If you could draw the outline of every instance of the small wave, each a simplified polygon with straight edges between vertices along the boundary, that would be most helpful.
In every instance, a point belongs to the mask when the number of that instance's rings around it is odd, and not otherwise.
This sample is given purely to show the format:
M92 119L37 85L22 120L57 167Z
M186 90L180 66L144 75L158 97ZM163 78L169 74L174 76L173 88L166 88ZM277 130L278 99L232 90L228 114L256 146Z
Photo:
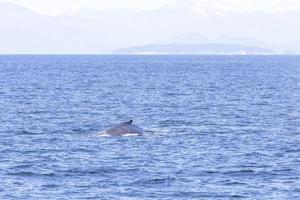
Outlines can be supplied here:
M46 184L41 186L44 188L48 188L46 189L52 188L56 188L60 187L60 185L54 184Z
M169 133L173 132L169 129L161 128L152 128L147 130L146 130L144 135L147 136L153 136L157 137L156 136L160 137L161 136L166 136L171 134Z
M74 135L74 133L77 134L85 134L89 132L89 130L82 128L72 128L71 130Z
M239 195L232 195L229 197L236 199L247 198L247 196Z
M102 168L90 169L84 169L76 168L59 171L59 173L61 173L68 176L79 175L99 175L103 176L109 174L123 172L127 172L133 169L118 169L111 167L100 167Z
M297 149L286 149L285 152L288 153L296 153L300 152L300 148L295 148Z
M44 133L42 132L36 132L25 130L21 130L23 131L19 131L15 134L18 135L40 135Z
M293 191L297 193L300 193L300 188L295 188Z
M284 168L286 169L275 169L271 171L273 172L292 172L293 170L289 168Z
M33 115L40 114L45 114L49 112L48 110L34 110L27 113L30 114L35 114Z
M237 170L221 172L223 174L235 176L244 176L242 175L249 176L272 176L276 175L276 172L273 171L259 170L258 171L249 169L243 169L241 170Z
M223 181L224 185L232 186L239 185L247 185L247 184L242 182L234 181L226 180L228 181Z
M50 177L57 175L54 173L43 173L27 172L10 172L8 173L7 174L7 175L16 176L26 177L30 177L45 176L52 176Z
M96 135L99 136L107 137L111 135L107 134L107 131L105 130L102 131L98 132L97 131Z
M205 172L203 173L210 174L214 174L219 172L212 170L207 170L202 172Z
M75 147L70 149L72 153L73 152L82 152L91 153L96 152L96 150L92 148L82 147ZM64 152L68 150L66 150L54 150L51 152Z
M133 133L127 133L121 136L125 137L138 136L139 136L139 134Z
M187 191L180 191L175 193L174 194L174 198L175 196L177 200L178 197L180 197L184 199L192 199L190 198L197 199L228 199L229 196L220 194L213 192L203 192Z
M160 128L152 128L151 131L147 131L147 132L154 133L169 133L170 131L171 130Z
M99 137L111 137L111 135L107 134L106 131L101 131L103 132L98 132L96 135Z
M167 177L165 178L159 178L145 179L134 182L134 184L150 185L161 184L169 184L175 182L177 179L173 177Z
M245 168L243 169L248 168L270 168L271 166L270 165L266 165L252 164L249 164L245 165L238 165L235 167L241 168Z
M223 173L225 174L251 174L256 172L256 171L249 169L242 169L241 170L237 170L227 171Z
M268 154L257 152L248 152L250 153L246 153L245 156L248 157L256 157L260 156L263 157L263 156L267 157L268 155Z
M21 165L17 165L10 168L11 169L21 169L30 168L34 165L32 164L25 164Z
M106 131L102 131L102 132L97 133L97 136L100 137L116 137L113 135L107 134L107 132ZM134 133L125 133L127 134L117 135L123 137L127 137L140 136L140 134Z

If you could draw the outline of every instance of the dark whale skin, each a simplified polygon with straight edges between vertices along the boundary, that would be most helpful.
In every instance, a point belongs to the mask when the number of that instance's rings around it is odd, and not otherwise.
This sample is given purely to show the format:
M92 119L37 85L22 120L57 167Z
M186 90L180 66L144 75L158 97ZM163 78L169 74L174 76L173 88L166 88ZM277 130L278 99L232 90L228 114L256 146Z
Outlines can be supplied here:
M131 120L127 122L124 122L113 127L105 131L106 134L114 136L120 136L124 135L129 134L143 135L143 130L137 126L131 123L134 122Z

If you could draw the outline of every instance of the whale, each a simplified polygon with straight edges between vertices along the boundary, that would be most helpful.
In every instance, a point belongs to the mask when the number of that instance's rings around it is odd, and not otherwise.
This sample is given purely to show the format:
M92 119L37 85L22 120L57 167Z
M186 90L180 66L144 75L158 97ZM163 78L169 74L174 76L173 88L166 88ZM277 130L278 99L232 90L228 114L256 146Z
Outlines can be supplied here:
M106 130L101 132L103 135L103 133L107 135L114 136L132 135L136 135L140 136L144 134L143 133L144 131L139 127L133 124L133 120L129 120L131 121L124 122L114 126Z

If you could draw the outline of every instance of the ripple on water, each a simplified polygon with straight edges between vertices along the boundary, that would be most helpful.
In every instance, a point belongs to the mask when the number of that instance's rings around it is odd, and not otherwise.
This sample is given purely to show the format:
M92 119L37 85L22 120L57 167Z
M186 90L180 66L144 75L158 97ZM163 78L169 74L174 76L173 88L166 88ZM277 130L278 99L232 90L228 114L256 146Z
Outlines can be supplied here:
M18 132L14 134L16 135L39 135L44 134L46 133L40 132L31 131L25 130L21 130L23 131L18 131Z
M6 174L10 176L25 177L53 177L58 175L55 173L42 173L27 171L22 171L20 172L9 172Z
M140 186L142 185L144 186L149 185L147 186L152 185L157 185L166 184L170 184L176 181L178 179L174 177L171 177L167 176L169 177L159 178L153 178L143 179L133 182L132 185L136 185Z

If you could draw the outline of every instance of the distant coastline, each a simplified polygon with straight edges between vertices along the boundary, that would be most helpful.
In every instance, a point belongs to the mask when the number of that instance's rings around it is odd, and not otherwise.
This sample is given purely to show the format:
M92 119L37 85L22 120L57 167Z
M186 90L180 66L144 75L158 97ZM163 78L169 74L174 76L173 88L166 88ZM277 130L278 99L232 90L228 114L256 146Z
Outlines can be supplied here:
M252 46L233 44L211 44L206 44L153 44L119 49L113 51L113 54L128 55L271 55L275 54L273 51L267 48Z

